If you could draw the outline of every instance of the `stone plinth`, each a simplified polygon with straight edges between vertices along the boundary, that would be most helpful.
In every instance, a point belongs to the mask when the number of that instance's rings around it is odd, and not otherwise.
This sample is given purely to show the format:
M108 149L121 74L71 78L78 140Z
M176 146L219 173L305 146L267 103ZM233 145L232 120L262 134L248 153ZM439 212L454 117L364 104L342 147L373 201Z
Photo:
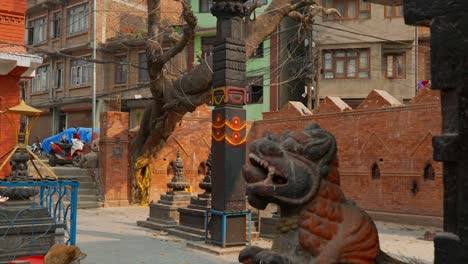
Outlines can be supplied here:
M178 224L179 220L179 214L178 209L182 207L186 207L190 202L191 197L189 192L180 191L182 192L169 192L165 195L161 195L161 199L155 204L149 204L150 212L149 216L146 221L138 221L137 224L141 226L146 227L153 229L160 230L166 230L174 227Z
M0 264L4 261L9 261L21 257L35 255L45 255L49 249L55 242L57 238L56 229L61 227L54 224L53 220L49 215L47 208L39 206L39 205L30 201L9 201L0 204Z
M179 214L178 209L187 206L190 202L191 197L190 193L184 190L191 186L185 181L183 170L183 164L179 150L175 161L171 162L174 175L171 181L166 185L172 191L168 191L165 195L161 195L160 200L155 204L150 204L150 214L146 221L139 221L136 223L140 226L158 230L167 230L176 226L179 221Z
M178 208L179 216L179 225L172 229L168 230L169 234L171 234L183 238L187 240L200 241L204 240L205 234L206 209L211 208L211 194L205 194L200 194L196 197L192 197L190 203L187 208Z

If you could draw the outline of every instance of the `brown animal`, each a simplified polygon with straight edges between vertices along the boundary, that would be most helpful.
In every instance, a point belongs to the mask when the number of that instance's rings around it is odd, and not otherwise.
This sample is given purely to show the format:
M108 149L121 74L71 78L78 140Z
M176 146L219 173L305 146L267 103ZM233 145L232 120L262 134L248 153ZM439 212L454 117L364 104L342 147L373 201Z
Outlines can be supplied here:
M314 124L302 131L286 133L279 139L270 134L262 139L255 140L250 146L249 163L245 165L242 172L247 184L247 194L251 205L259 209L264 209L268 203L276 203L280 208L281 216L272 249L267 250L256 247L247 247L239 254L239 262L246 264L298 264L303 263L326 264L391 264L401 263L381 251L376 227L369 215L346 198L339 186L339 179L336 140L331 134Z
M72 264L80 263L80 260L84 259L87 255L80 250L77 246L70 246L63 244L57 244L52 246L46 255L44 259L44 264Z

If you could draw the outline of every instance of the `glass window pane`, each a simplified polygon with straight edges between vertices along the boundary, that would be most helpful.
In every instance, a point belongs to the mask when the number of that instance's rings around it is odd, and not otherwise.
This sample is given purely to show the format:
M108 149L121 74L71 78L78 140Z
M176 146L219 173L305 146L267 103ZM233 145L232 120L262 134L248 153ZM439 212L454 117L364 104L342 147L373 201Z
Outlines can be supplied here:
M325 3L325 7L330 8L334 7L333 6L333 0L326 0Z
M336 57L345 57L346 56L346 52L342 50L338 51L336 51L335 54Z
M351 59L348 61L347 68L347 76L350 77L355 77L356 75L356 61L355 59Z
M393 15L393 11L392 13L393 9L392 6L386 6L385 8L386 16L388 17L392 17Z
M346 3L348 3L347 8L347 17L350 18L356 18L357 16L357 7L356 0L350 0Z
M360 4L360 10L369 10L369 4L366 0L366 2L362 0L360 0L359 6Z
M343 60L337 60L336 63L336 74L338 76L336 77L341 76L339 77L344 76L345 66L345 64Z
M360 18L365 18L363 19L370 18L369 12L365 11L366 12L360 12L359 17Z
M366 50L362 50L362 52L361 50L359 54L360 62L359 60L360 66L360 68L363 69L367 69L368 67L368 51Z
M396 11L396 16L402 17L403 15L403 6L397 6L395 7Z
M397 77L403 77L404 75L404 68L403 55L398 55L400 56L396 56L396 63Z
M324 69L327 70L331 70L332 68L332 54L330 53L325 53L324 58Z
M387 77L393 77L393 56L389 55L387 57Z
M369 72L365 71L366 72L362 71L360 72L359 73L359 77L362 78L368 78L369 76Z
M351 50L347 51L347 56L349 57L353 57L357 56L357 52L354 50Z
M334 76L332 72L325 72L324 75L325 80L326 79L330 79L334 78Z
M337 1L336 8L340 13L343 17L346 17L345 12L345 5L344 1Z

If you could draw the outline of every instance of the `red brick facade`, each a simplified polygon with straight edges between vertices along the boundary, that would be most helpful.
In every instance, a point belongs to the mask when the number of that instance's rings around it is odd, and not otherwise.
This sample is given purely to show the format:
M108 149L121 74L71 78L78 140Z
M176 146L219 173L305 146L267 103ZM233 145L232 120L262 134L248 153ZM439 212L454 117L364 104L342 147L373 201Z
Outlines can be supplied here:
M23 44L24 42L24 15L26 8L26 0L2 0L0 3L0 33L1 31L0 41L5 42ZM10 107L17 105L19 102L19 82L21 74L28 68L21 67L17 67L8 73L8 75L0 75L0 111L3 111ZM15 135L9 123L4 116L0 115L0 156L1 156L11 149L15 142ZM8 45L0 43L0 53L26 53L24 47L20 46ZM0 173L0 178L4 177L8 174L10 169L8 165ZM18 126L19 118L14 118L16 129ZM4 162L2 158L0 162Z
M100 131L100 153L99 157L100 175L101 175L105 201L105 206L121 206L128 205L129 201L129 192L128 185L129 181L128 172L129 165L128 158L128 142L129 138L128 133L128 113L122 112L103 112L100 117L101 124Z
M326 100L314 115L306 115L299 113L292 108L287 108L283 114L278 113L279 118L269 118L267 113L264 120L255 122L249 136L249 142L262 136L265 131L270 131L278 135L287 130L301 130L310 123L317 122L325 129L334 134L337 140L340 165L341 185L346 195L357 202L360 206L368 210L431 216L442 216L443 191L442 182L442 164L432 160L432 136L439 134L441 129L441 118L438 92L423 90L409 105L401 106L393 106L395 101L379 91L373 91L365 101L355 110L346 109L341 112L336 112L337 106L326 105L335 103L331 100ZM424 178L424 170L429 168L429 163L435 169L435 176L433 180ZM380 172L380 178L372 179L372 169L374 165ZM333 109L330 113L326 113L325 109ZM286 113L291 117L285 117Z

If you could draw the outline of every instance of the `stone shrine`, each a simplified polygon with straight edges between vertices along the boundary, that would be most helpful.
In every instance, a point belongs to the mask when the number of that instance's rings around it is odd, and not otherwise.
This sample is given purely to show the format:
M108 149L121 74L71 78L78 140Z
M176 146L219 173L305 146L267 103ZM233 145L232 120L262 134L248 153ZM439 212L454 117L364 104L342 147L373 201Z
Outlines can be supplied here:
M189 192L185 190L191 186L185 179L183 171L183 163L181 158L180 151L178 151L176 161L171 162L174 175L171 181L167 184L168 190L165 195L161 195L160 200L155 204L150 204L150 214L146 221L139 221L136 223L140 226L158 230L165 230L176 227L179 221L179 215L178 208L185 207L190 203L191 196Z
M206 165L206 174L199 186L199 187L206 192L200 194L196 197L192 197L187 208L178 208L180 220L179 224L176 228L168 230L169 234L175 235L183 238L189 240L201 241L204 240L205 234L206 210L211 208L211 177L212 155L210 152Z

